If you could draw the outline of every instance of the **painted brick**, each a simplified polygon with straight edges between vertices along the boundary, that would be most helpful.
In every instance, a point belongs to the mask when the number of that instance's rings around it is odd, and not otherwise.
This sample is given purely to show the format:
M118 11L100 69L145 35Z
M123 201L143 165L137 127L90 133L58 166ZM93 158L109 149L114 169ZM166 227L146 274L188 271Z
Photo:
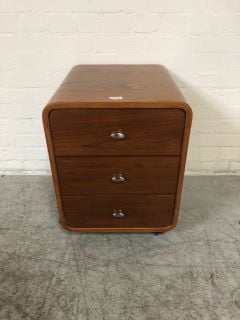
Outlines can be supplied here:
M221 72L217 72L204 74L199 74L196 81L194 82L195 87L202 87L203 85L206 87L224 88L222 89L230 88L236 88L240 87L240 71L232 72Z
M0 103L3 104L7 104L12 102L13 100L13 93L15 90L3 88L0 88Z
M0 161L0 170L1 174L11 174L9 175L16 174L25 174L26 172L23 168L23 161L19 160L15 160L11 159L12 160L4 160Z
M12 70L13 72L14 66L14 59L13 54L0 54L0 70L9 70L7 71Z
M187 54L179 54L172 57L172 62L171 66L173 70L176 70L182 74L184 70L185 71L194 72L194 75L195 73L198 77L198 73L202 72L212 72L221 69L223 62L223 56L220 54L191 54L185 53ZM197 74L196 74L196 70L198 72Z
M9 145L9 138L8 134L0 134L0 147L5 147Z
M102 20L106 18L105 17L101 17L101 15L97 14L75 14L73 18L77 31L83 33L97 33L102 30ZM111 31L112 25L108 30L108 32Z
M223 106L211 105L206 106L195 104L192 105L192 106L194 110L194 118L197 119L214 119L218 121L220 119L240 119L240 109L238 105L229 105L227 108Z
M111 37L103 36L99 36L95 42L95 51L96 53L119 54L119 53L126 54L131 54L137 51L143 51L144 45L144 41L138 41L140 40L134 37L124 36L109 36Z
M236 162L236 161L232 162L230 164L230 170L235 173L238 173L240 170L240 161Z
M89 0L80 0L82 1L74 0L65 1L51 0L52 1L44 0L40 1L36 0L32 0L36 2L35 3L33 10L47 12L55 13L56 12L63 12L61 13L70 12L74 13L79 12L89 12L91 9L91 4Z
M226 106L235 104L239 104L240 90L240 88L236 88L228 89L223 88L215 91L215 94L218 98L219 104L224 105Z
M25 160L21 162L21 168L23 168L23 171L39 171L44 173L46 171L50 172L49 160L34 160L36 161L30 160Z
M239 147L240 145L240 135L235 135L237 134L232 135L218 134L214 134L208 133L210 134L193 134L191 138L193 147L194 146L201 147L209 147L207 146L214 147Z
M240 157L240 148L238 147L232 148L234 147L221 147L220 150L220 160L230 160L239 159Z
M0 134L4 134L8 132L9 124L9 120L7 119L4 120L0 119Z
M17 15L5 14L1 14L0 17L0 33L8 33L17 32L18 30L18 19Z
M215 147L203 147L205 148L200 148L200 150L198 158L199 161L213 161L218 159L219 157L219 148Z
M101 27L99 31L103 32L104 33L124 33L129 32L130 25L130 21L132 20L131 16L126 14L106 14L102 17L101 22Z
M38 135L30 134L32 135L23 134L21 135L14 135L13 140L13 144L20 147L46 147L45 137L41 134L42 135Z
M11 119L9 124L8 131L19 134L30 134L28 133L36 134L40 133L43 134L43 130L42 123L40 119Z
M218 32L219 22L219 18L218 16L202 14L203 15L195 15L197 14L189 16L187 27L187 32L190 34L202 34L206 33L207 35L211 34L215 34Z
M22 160L48 160L47 151L45 147L35 147L33 148L25 148L25 158Z
M240 15L232 15L233 14L229 15L223 16L220 18L219 27L219 32L234 32L239 33L240 27Z
M0 104L0 114L2 119L10 119L8 118L15 119L38 119L41 117L42 107L33 106L30 104L20 104L15 103L17 104L3 105Z
M214 166L213 166L215 173L229 173L230 166L229 162L225 161L226 162L220 161L216 161L215 163L214 161Z
M2 12L20 13L27 12L36 11L37 9L38 0L30 0L32 1L26 0L17 1L15 0L0 0L1 13Z
M206 0L197 1L187 0L183 0L179 1L171 0L166 1L164 0L150 0L152 1L148 1L149 5L149 7L152 11L165 12L173 12L182 13L189 12L187 13L194 12L204 12L206 8L207 4Z
M191 147L189 148L188 157L188 162L198 161L197 160L199 159L200 149L200 148L195 147Z
M160 29L161 32L164 33L181 33L185 31L186 26L187 16L186 15L168 14L164 14L162 20L162 25Z
M48 14L46 18L47 22L47 30L51 32L62 33L73 33L76 31L76 27L74 23L73 16L72 14L50 14L49 16Z
M131 1L124 0L118 1L104 0L98 1L100 0L92 0L91 3L93 12L105 13L109 13L124 12L132 11L133 8L131 4Z
M19 20L20 28L21 32L45 32L48 30L47 27L47 16L43 14L35 13L24 13L19 16Z
M158 26L161 20L161 16L153 14L154 15L148 14L150 15L142 14L140 15L135 15L133 18L133 30L136 32L144 33L148 33L155 32L158 28Z
M24 160L26 158L25 149L20 147L11 147L11 145L7 150L8 158L9 160L13 159L11 160Z
M225 12L234 13L239 12L240 14L240 4L239 0L208 0L207 6L207 10L208 10L212 13L217 13L215 12L222 13L227 13Z
M195 124L193 128L194 132L199 133L210 133L229 134L240 134L240 120L210 120L212 121L206 120L195 120Z
M240 69L240 54L228 54L223 56L223 62L224 70L237 71L239 71ZM240 28L239 29L240 31Z

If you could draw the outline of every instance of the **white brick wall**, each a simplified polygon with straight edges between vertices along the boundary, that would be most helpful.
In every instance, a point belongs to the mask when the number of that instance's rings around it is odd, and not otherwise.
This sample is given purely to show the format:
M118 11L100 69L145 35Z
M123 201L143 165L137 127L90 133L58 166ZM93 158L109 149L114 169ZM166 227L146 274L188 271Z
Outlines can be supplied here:
M72 0L66 1L50 0L0 0L0 173L49 173L49 166L41 119L41 110L70 68L75 64L88 63L158 63L167 66L186 97L191 104L194 112L194 119L187 168L188 174L240 174L240 0L123 0L119 1L109 0Z

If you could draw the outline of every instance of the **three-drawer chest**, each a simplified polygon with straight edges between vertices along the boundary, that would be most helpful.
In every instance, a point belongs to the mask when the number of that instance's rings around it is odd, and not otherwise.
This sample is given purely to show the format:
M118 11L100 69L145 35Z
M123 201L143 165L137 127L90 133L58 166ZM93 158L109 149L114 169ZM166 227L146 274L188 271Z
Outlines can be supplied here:
M192 116L192 111L166 69L159 65L77 65L71 70L43 111L43 120L61 224L66 230L82 232L164 232L177 225L185 166Z

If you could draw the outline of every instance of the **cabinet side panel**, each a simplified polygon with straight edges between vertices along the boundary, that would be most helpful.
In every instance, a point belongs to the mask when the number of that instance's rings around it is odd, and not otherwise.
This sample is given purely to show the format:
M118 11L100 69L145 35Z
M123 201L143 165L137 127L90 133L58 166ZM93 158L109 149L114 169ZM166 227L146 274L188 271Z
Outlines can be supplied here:
M186 104L186 107L184 107L185 115L185 122L183 138L181 153L180 159L179 172L177 187L177 191L175 201L175 206L172 225L171 228L174 228L178 222L181 197L183 185L184 176L186 161L188 148L190 133L192 121L192 111L189 105Z
M56 162L54 148L52 141L51 131L50 126L49 119L50 113L53 109L53 105L48 105L43 109L42 116L42 117L44 129L46 140L48 151L51 169L53 182L54 186L57 203L60 221L63 226L63 228L66 224L63 211L62 201L59 183L59 179L58 175Z

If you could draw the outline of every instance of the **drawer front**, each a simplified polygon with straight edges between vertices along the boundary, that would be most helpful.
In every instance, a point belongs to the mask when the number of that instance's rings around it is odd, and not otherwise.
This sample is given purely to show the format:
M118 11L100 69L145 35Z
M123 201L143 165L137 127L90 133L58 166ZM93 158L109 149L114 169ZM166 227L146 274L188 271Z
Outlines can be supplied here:
M59 178L61 191L63 195L77 195L100 194L175 194L176 192L179 164L180 158L177 156L140 156L138 157L130 156L124 157L56 157Z
M55 153L58 156L67 156L120 155L179 155L181 152L182 140L185 121L185 111L178 109L100 109L63 109L61 110L53 110L50 114L50 125Z
M98 195L94 196L69 196L63 197L63 205L65 217L67 225L71 227L92 228L114 228L129 227L138 228L145 227L153 228L169 226L172 222L174 206L174 196L164 195L126 196L117 195L115 196L103 196Z

